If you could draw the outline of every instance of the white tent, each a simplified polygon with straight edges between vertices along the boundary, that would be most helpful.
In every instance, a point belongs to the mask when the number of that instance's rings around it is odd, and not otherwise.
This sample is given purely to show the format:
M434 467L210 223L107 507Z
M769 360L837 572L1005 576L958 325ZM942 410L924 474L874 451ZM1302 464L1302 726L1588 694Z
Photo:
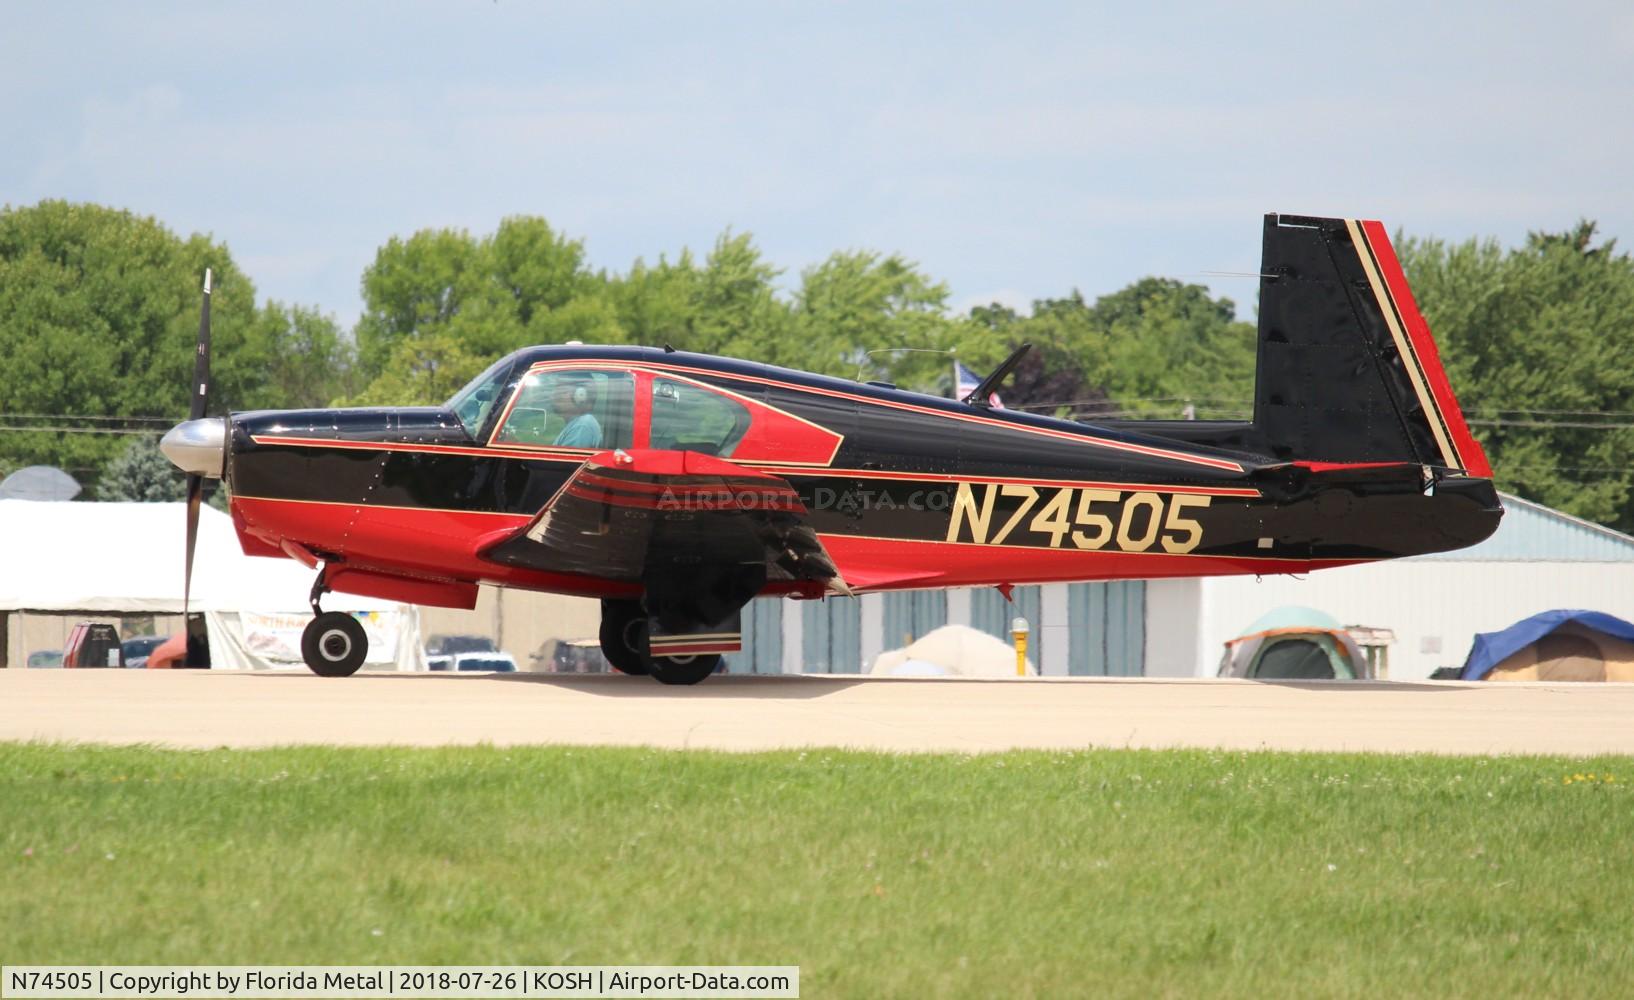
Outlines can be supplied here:
M1004 641L989 634L964 625L945 625L933 630L906 647L881 653L874 661L869 671L872 675L901 676L1017 677L1015 650ZM1036 665L1029 659L1025 661L1027 675L1037 675Z
M103 503L0 500L0 614L15 611L98 614L178 614L182 612L185 557L185 505L180 503ZM191 595L191 609L205 613L214 668L300 667L299 634L311 616L308 599L315 573L296 561L245 556L229 517L206 506L200 513ZM402 669L425 669L416 606L331 592L323 597L323 609L356 612L370 638L369 666Z

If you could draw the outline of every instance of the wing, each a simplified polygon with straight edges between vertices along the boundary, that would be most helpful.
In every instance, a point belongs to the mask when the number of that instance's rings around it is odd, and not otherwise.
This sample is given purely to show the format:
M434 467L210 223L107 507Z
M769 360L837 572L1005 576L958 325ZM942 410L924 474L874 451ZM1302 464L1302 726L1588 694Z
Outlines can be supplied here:
M733 575L754 582L753 592L767 581L808 581L814 588L850 592L807 520L807 510L789 481L696 452L634 449L602 452L588 459L524 529L479 545L479 555L491 561L552 572L579 574L610 580L669 586Z

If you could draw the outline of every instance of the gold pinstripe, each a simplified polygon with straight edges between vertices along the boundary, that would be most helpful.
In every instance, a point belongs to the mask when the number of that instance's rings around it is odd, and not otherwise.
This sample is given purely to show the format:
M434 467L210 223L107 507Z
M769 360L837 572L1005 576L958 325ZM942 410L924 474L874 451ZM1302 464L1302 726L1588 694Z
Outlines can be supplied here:
M1375 297L1400 355L1403 359L1410 379L1446 465L1455 468L1462 467L1443 424L1439 408L1428 388L1416 354L1400 323L1393 303L1372 259L1370 248L1360 227L1355 220L1345 219L1346 225Z

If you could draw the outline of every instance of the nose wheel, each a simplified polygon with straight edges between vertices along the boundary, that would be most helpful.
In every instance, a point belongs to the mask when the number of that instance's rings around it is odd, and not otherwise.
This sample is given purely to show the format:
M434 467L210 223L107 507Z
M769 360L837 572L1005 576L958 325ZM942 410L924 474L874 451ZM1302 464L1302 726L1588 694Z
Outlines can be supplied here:
M361 624L350 614L332 611L319 614L305 628L301 642L303 658L307 666L316 674L327 677L343 677L353 675L362 666L368 651L367 637Z

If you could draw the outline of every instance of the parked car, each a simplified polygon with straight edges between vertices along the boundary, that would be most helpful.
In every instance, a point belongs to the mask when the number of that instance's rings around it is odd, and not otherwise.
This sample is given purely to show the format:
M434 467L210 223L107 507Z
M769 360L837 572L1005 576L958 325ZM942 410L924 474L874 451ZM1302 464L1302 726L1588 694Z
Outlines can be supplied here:
M505 652L464 652L453 654L453 670L463 672L467 671L509 673L517 671L517 664L512 656Z
M454 669L454 659L456 655L464 653L497 653L498 649L493 640L486 636L474 635L433 635L425 648L429 670L444 671Z
M63 664L63 653L59 650L40 650L29 653L25 664L29 668L60 668Z
M134 669L144 668L153 650L166 641L167 636L141 636L125 640L121 645L126 667Z
M73 627L63 653L63 666L70 668L124 668L123 653L116 626L101 622L80 622Z
M611 671L602 653L598 639L592 638L558 640L551 652L546 670L558 673L606 673Z

